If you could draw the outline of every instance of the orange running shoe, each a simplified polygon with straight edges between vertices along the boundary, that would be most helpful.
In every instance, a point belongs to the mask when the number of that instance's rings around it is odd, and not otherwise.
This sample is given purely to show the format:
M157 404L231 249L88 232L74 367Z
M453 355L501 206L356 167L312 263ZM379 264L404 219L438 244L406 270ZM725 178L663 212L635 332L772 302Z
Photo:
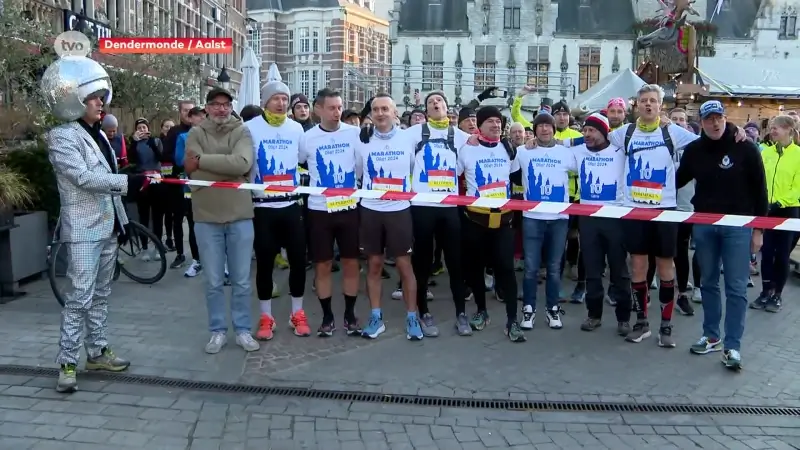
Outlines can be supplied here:
M293 330L295 335L298 336L306 337L311 335L311 330L308 324L307 318L305 312L301 309L294 313L290 318L290 325Z
M275 323L274 319L270 315L262 314L260 318L258 330L255 337L259 340L267 341L273 339L273 332L275 328Z

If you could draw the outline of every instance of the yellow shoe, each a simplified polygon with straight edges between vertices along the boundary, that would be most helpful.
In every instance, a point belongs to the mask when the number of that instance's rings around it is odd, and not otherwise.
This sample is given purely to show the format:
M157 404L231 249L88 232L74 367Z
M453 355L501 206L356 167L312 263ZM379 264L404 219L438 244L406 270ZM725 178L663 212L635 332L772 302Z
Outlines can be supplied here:
M280 292L276 283L273 283L273 288L271 297L272 299L280 297Z
M278 254L275 259L275 266L278 268L282 270L288 269L289 267L288 261L280 254Z

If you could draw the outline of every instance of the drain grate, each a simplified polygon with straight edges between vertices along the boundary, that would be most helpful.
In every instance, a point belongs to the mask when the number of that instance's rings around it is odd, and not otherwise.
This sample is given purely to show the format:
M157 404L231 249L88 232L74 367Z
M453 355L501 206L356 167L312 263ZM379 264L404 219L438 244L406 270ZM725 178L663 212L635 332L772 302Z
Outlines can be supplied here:
M507 400L499 399L478 399L407 395L397 395L362 392L350 392L289 387L283 388L214 382L192 381L153 376L110 373L87 372L81 375L82 379L98 380L110 382L161 387L175 389L252 395L281 396L340 401L455 408L555 412L599 412L624 413L629 412L650 413L760 415L800 417L800 408L787 407L723 405L638 404L633 403ZM9 365L0 365L0 374L36 377L58 377L58 369Z

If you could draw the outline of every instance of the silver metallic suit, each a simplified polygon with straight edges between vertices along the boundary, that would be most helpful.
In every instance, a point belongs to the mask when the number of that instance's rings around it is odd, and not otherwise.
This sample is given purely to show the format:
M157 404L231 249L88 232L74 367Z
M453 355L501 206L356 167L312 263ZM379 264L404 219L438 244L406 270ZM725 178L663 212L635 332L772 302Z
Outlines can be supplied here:
M68 253L68 265L67 276L71 284L62 313L60 347L56 362L61 365L77 365L84 329L86 327L85 346L89 359L98 358L108 345L106 333L108 312L108 302L116 259L118 225L125 225L128 221L121 199L128 189L128 175L116 174L116 158L110 158L112 167L94 139L78 120L86 114L85 99L99 93L107 106L112 96L112 89L107 72L97 63L85 57L68 56L56 60L45 72L41 86L48 104L56 117L67 122L51 130L46 136L50 160L56 173L61 205L60 220L60 239L65 243ZM99 133L102 140L106 135Z

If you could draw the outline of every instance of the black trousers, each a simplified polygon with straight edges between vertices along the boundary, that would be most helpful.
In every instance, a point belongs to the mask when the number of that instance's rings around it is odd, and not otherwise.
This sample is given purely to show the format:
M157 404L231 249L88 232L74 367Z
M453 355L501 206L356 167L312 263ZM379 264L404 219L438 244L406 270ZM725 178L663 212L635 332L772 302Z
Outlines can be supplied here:
M451 293L454 302L457 315L465 312L465 297L462 268L461 227L461 221L458 208L452 207L412 206L412 225L414 236L412 259L412 264L417 283L417 303L419 315L428 314L427 297L428 283L431 273L434 255L434 242L441 247L449 276Z
M473 292L478 311L486 311L486 295L484 283L484 271L488 264L492 265L496 285L503 294L503 298L506 306L507 325L517 320L517 286L514 269L514 230L510 225L494 229L485 227L465 217L462 223L462 233L465 255L469 255L465 262L465 272L467 284Z
M186 199L184 197L184 186L180 185L164 184L162 188L165 188L163 193L165 205L164 210L164 222L171 224L172 232L171 234L173 239L177 254L182 255L185 251L184 244L183 221L187 214ZM191 207L188 207L188 213L191 213ZM189 229L193 229L192 225Z
M186 216L189 232L189 243L191 255L194 260L200 261L200 257L196 237L194 230L194 223L191 198L184 198L184 211ZM183 241L181 238L180 247L180 252L177 254L183 254ZM177 242L175 242L176 250L178 247Z
M579 218L579 228L581 255L586 273L586 304L589 318L602 319L605 291L602 280L607 260L610 271L610 277L609 296L616 301L615 314L618 322L626 322L630 321L632 304L630 276L627 264L627 254L624 243L625 239L623 230L616 219L593 217L586 217Z
M678 243L674 260L676 275L676 279L679 292L686 292L688 289L688 285L690 266L693 277L693 283L695 287L700 287L700 270L696 255L689 257L689 251L692 229L692 223L680 223L678 229ZM652 283L652 278L647 279Z
M150 229L154 233L157 238L161 239L163 235L164 219L164 189L165 185L154 185L149 187L137 196L137 207L140 223ZM142 246L145 250L148 245L148 241L146 237L142 236Z
M303 297L306 279L306 234L302 206L294 204L289 206L281 208L254 207L254 230L255 234L254 245L257 269L256 274L256 286L258 298L262 300L268 300L272 298L274 261L281 248L285 248L290 268L289 281L289 292L292 297Z

